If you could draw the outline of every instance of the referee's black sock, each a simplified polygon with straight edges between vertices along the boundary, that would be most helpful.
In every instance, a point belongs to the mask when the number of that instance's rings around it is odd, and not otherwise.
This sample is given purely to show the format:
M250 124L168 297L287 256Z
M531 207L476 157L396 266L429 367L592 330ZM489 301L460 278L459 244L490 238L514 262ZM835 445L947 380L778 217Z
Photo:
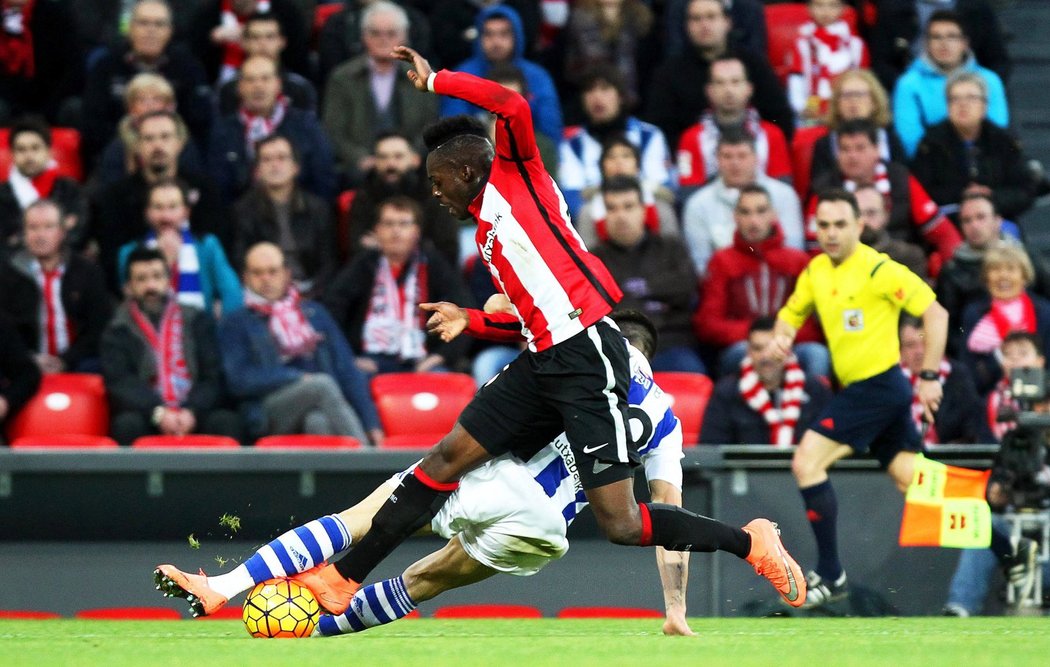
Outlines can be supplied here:
M345 578L361 583L374 568L406 538L431 521L452 492L457 488L458 483L441 483L433 480L417 467L412 473L406 476L373 518L371 529L344 557L334 563L336 570Z
M640 546L661 546L669 550L702 552L725 551L746 559L751 547L751 538L745 531L710 518L695 514L687 510L673 505L654 503L640 503L639 507L642 517L643 531Z

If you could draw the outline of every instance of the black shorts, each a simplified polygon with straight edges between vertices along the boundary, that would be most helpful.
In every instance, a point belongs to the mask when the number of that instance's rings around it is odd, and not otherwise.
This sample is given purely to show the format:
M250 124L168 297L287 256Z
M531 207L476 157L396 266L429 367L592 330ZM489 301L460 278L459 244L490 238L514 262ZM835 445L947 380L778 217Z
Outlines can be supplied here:
M573 451L584 489L594 488L631 477L639 459L630 439L627 396L630 377L628 350L622 335L610 322L602 320L573 337L540 352L524 351L481 389L460 415L460 423L493 457L509 452L524 460L529 459L564 431Z
M922 440L911 416L913 388L899 367L895 365L885 372L850 385L834 396L810 428L814 431L834 441L848 445L858 454L871 453L885 468L901 451L918 452L923 450Z

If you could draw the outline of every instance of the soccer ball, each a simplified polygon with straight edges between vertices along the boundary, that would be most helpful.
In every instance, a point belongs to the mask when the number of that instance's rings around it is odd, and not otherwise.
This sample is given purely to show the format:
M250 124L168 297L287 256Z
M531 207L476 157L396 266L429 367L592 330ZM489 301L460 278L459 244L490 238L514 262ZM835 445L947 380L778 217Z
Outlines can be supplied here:
M252 636L258 638L298 638L310 636L319 617L320 609L315 597L309 589L295 581L286 579L272 579L259 584L247 595L243 607L242 618L248 632Z

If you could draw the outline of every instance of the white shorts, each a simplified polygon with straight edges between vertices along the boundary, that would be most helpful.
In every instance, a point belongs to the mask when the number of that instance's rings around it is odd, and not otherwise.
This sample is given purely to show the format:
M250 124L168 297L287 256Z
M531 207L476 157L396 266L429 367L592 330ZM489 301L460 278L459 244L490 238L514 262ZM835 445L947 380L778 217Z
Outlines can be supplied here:
M500 572L521 576L532 576L548 563L563 556L569 548L565 520L560 511L521 464L503 456L486 463L463 477L457 490L452 494L430 524L434 532L447 538L457 537L468 555L473 559Z

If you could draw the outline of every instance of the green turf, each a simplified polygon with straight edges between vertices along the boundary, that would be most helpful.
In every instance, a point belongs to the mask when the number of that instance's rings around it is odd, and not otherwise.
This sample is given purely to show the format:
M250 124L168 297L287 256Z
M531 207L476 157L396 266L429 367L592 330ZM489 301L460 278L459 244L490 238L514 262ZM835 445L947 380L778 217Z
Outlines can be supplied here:
M73 665L119 667L126 665L194 667L212 665L400 666L544 665L599 666L636 665L650 667L733 665L836 667L840 665L921 666L1050 665L1050 619L1035 617L996 618L736 619L692 619L691 624L700 637L662 637L659 622L583 620L467 621L410 620L352 636L331 639L259 640L250 639L238 621L0 621L0 665Z

